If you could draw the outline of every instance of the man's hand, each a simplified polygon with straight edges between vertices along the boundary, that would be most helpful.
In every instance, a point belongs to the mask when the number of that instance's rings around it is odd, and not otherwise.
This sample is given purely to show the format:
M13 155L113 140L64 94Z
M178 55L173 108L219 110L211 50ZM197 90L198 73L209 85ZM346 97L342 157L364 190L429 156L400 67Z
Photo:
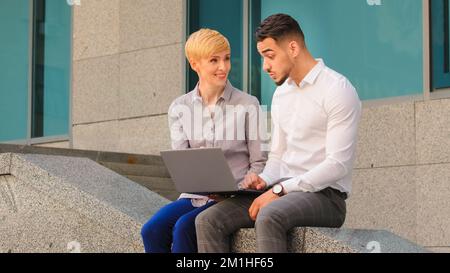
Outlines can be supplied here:
M251 189L262 190L266 188L267 187L267 183L255 173L250 173L246 175L244 179L240 184L243 190L244 189Z
M255 199L249 209L249 215L252 220L255 221L260 210L267 205L273 201L279 198L279 196L275 194L270 190L269 190Z

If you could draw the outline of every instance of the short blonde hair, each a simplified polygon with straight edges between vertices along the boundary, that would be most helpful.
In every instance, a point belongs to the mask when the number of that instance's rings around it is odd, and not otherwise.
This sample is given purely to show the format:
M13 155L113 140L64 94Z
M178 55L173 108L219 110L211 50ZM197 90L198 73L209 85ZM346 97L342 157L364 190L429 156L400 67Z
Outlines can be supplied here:
M217 31L205 28L203 28L190 35L186 43L185 48L185 54L188 61L195 60L199 60L203 58L207 58L216 53L222 52L223 51L230 50L230 45L228 39L221 34Z

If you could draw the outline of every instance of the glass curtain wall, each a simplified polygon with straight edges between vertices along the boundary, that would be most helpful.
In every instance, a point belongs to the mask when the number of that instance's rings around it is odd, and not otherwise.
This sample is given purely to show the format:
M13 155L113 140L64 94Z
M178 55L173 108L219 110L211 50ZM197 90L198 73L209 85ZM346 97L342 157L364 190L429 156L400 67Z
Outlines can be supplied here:
M66 1L56 0L1 0L0 6L0 142L30 142L31 138L54 137L67 137L69 129L69 120L71 49L71 8Z
M449 0L432 0L430 4L431 32L431 52L432 66L431 64L432 72L431 74L432 90L442 89L450 87L450 61L449 46L450 42L449 31L449 26L450 22L449 17L450 9Z
M29 35L30 21L30 0L2 0L0 3L0 102L0 142L25 139L28 133L27 129L28 115L28 94L30 62L29 53L30 39Z
M376 1L348 0L282 0L278 1L266 0L251 0L251 12L252 32L257 28L258 22L275 13L285 13L294 17L300 24L305 34L307 45L314 57L324 59L326 65L346 76L356 88L361 99L366 100L387 98L411 95L421 95L423 91L423 41L422 0L384 0L378 1L380 5L376 5ZM255 56L250 67L258 71L249 71L254 85L258 89L258 79L253 75L260 74L260 94L262 103L270 105L272 96L276 86L268 76L261 69L261 65L255 54L256 46L253 38L250 48L253 52L250 56Z
M243 56L243 4L243 0L188 0L188 23L187 36L201 28L208 28L216 30L223 34L229 40L231 47L231 71L229 77L230 82L237 88L242 90L243 86L243 64L242 60ZM187 85L188 91L192 90L198 82L198 78L195 72L187 65Z

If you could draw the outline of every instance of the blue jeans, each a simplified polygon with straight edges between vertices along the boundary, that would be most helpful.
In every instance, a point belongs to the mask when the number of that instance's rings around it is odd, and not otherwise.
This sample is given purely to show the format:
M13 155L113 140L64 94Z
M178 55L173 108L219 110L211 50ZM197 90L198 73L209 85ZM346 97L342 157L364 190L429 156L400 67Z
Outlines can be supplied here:
M198 214L217 202L209 202L205 205L201 207L194 207L192 204L190 199L179 199L161 208L142 228L141 233L146 253L197 253L197 243L195 227L195 219Z

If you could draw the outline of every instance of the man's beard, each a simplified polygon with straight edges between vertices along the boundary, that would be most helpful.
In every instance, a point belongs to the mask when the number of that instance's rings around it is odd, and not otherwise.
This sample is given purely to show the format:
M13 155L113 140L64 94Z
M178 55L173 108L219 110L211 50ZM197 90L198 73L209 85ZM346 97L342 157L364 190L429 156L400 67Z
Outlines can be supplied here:
M284 84L287 79L288 79L289 75L284 75L284 77L280 80L275 82L277 86L280 86Z

